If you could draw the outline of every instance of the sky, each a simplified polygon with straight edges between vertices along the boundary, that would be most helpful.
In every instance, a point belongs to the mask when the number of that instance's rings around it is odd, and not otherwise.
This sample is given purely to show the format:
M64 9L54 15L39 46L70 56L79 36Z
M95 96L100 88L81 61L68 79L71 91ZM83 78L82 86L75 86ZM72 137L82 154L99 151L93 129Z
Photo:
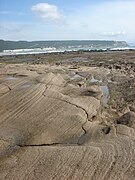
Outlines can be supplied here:
M0 39L9 40L30 40L28 41L37 40L122 40L126 41L130 43L135 42L135 0L66 0L30 0L0 0Z

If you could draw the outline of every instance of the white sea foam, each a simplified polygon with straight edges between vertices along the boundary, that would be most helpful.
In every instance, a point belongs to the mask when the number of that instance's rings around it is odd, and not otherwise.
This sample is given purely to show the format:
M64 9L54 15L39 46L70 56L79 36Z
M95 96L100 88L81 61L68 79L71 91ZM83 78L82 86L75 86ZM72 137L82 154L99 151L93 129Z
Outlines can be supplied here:
M9 55L29 54L33 54L48 53L63 52L67 51L68 52L73 51L86 50L90 51L91 50L104 50L102 51L110 50L114 50L112 51L119 50L128 50L130 49L135 50L135 46L122 47L108 48L103 47L99 48L88 47L84 46L86 47L81 46L83 47L77 46L79 47L75 46L69 46L66 48L67 47L62 47L57 49L54 47L41 48L25 49L19 49L9 50L5 50L2 52L0 52L0 56Z

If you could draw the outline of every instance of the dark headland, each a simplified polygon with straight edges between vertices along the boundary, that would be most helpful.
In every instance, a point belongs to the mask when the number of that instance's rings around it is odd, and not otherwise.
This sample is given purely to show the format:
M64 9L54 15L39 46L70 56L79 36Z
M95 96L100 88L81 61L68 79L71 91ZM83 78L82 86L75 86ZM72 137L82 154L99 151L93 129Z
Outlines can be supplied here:
M70 46L73 47L77 47L79 46L83 48L84 47L96 47L94 48L103 47L125 47L129 45L124 41L115 41L97 40L74 40L56 41L10 41L0 40L0 52L2 52L4 50L22 49L40 48L55 47L56 49L61 48L66 48Z

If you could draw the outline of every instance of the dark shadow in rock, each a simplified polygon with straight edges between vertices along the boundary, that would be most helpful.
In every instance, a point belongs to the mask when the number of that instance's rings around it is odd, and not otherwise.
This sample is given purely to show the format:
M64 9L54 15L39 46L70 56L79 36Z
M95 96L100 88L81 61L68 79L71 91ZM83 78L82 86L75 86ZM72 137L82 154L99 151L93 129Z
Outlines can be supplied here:
M93 117L92 115L92 120L93 122L96 118L95 114Z
M28 75L24 74L16 74L16 77L20 78L19 77L21 78L22 77L28 77Z
M90 74L87 72L76 72L77 75L78 73L78 75L87 79L91 78L91 74Z
M91 90L86 90L82 92L81 95L86 96L92 96L96 97L98 94L98 92L95 92Z
M127 113L120 117L121 118L117 120L117 124L120 124L125 125L130 127L134 127L135 129L135 113L131 112L129 112Z
M107 126L102 129L102 130L104 134L109 134L109 133L111 130L112 129L108 126Z
M130 106L129 108L131 112L132 110L135 114L135 106Z

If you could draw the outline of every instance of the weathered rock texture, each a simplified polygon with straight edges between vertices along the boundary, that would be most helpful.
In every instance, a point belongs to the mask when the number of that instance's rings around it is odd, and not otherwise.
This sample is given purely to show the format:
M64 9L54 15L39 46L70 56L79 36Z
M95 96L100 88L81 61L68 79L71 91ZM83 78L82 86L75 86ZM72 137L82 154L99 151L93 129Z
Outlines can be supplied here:
M113 109L104 110L102 103L103 93L97 83L90 83L89 79L96 72L104 72L106 76L111 71L107 69L81 67L74 69L70 66L30 65L1 65L0 84L0 157L0 179L5 180L22 180L27 179L54 180L52 179L61 180L109 180L135 180L135 113L131 112L124 115L118 113Z

